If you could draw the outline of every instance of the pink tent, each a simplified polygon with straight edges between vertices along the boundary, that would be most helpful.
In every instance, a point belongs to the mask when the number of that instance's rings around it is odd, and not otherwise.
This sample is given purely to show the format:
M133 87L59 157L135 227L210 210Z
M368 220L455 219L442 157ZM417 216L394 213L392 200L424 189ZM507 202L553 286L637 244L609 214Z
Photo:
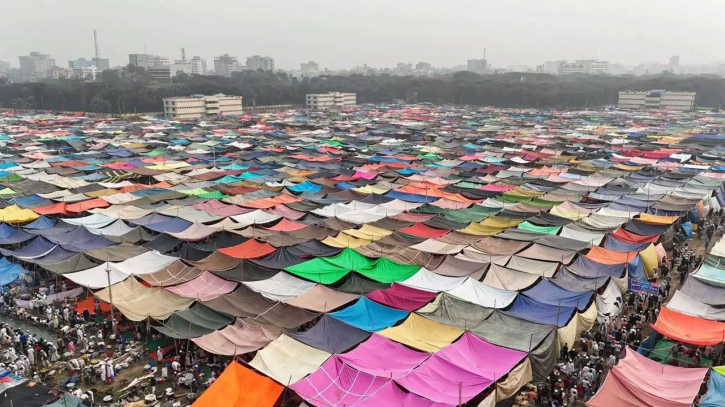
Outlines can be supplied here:
M205 270L202 274L192 280L179 285L165 288L166 290L183 297L196 299L200 301L208 301L216 298L220 296L234 291L238 284L221 278Z
M371 375L359 371L343 362L337 356L332 356L317 370L305 378L291 385L290 388L311 404L317 406L358 406L366 400L372 397L388 383L391 379Z
M370 338L351 351L338 356L342 361L358 370L372 375L395 379L406 376L432 355L414 350L377 334L373 334Z
M391 287L386 289L372 291L365 296L381 304L394 308L409 311L414 311L420 309L435 298L439 294L436 292L425 291L402 285L394 282Z
M627 350L625 357L611 370L603 385L595 395L586 404L590 407L689 407L697 395L708 369L704 368L683 368L660 364L645 357L631 350Z

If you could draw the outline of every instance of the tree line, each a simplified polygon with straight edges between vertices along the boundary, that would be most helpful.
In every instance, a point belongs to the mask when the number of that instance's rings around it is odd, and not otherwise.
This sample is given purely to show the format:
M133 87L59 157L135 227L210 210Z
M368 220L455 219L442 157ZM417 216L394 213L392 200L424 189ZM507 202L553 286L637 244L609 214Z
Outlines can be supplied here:
M7 108L114 113L158 112L163 110L162 101L163 97L221 93L243 96L244 106L255 106L285 104L304 104L306 94L336 91L357 93L358 103L381 103L399 99L408 100L416 94L417 101L441 104L462 104L519 108L561 109L592 107L616 104L619 91L663 89L677 91L692 91L698 93L698 106L719 108L725 104L725 79L715 76L685 76L666 73L648 77L575 75L557 76L545 74L516 73L481 75L469 72L460 72L432 77L379 75L375 76L353 75L344 76L336 75L296 78L281 72L247 71L235 73L231 78L180 74L167 84L154 82L146 70L129 66L119 69L103 71L94 82L69 79L49 80L33 83L11 83L0 78L0 107Z

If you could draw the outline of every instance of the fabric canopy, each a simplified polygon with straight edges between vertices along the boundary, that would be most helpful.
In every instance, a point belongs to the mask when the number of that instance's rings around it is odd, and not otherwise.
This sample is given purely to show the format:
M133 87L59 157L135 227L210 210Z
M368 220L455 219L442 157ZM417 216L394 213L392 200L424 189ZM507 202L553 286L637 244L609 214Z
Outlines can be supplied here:
M364 342L351 351L338 356L342 361L360 371L376 376L385 377L393 379L404 377L430 357L430 354L413 350L405 346L377 334L373 334Z
M387 307L379 304L364 297L362 297L354 304L344 309L329 314L329 315L350 325L369 332L374 332L382 330L397 323L408 315L408 312Z
M399 264L382 257L375 259L370 259L350 249L345 249L338 255L326 258L318 258L293 266L284 269L289 272L311 281L315 281L324 284L330 284L339 280L352 271L359 273L372 280L389 283L405 280L415 274L420 268L419 266Z
M129 319L133 321L141 321L147 318L162 319L167 319L173 312L188 308L192 304L193 300L184 298L159 288L149 288L138 282L135 278L131 277L122 282L113 285L93 294L98 298L109 303L111 302L111 291L113 295L113 305L117 308Z
M258 371L268 376L278 382L284 385L295 383L316 370L330 357L329 353L314 348L304 344L283 334L263 348L257 352L254 358L249 364Z
M455 328L424 318L412 313L400 324L383 330L379 332L380 335L406 345L412 348L427 352L434 352L448 345L463 334L463 330Z
M267 407L273 407L283 390L282 386L267 378L256 373L233 360L211 386L193 403L192 407L206 407L210 406L221 407L240 407L244 406Z
M648 359L633 351L628 350L625 355L610 372L601 388L586 404L590 407L610 407L614 406L631 407L690 407L699 390L707 369L697 368L683 368L666 365Z
M699 403L699 407L720 407L725 405L725 375L714 368L710 375L707 393L703 396ZM721 371L724 368L720 367Z
M712 321L701 318L680 313L662 306L659 315L655 324L651 324L652 328L666 336L679 341L690 344L703 346L719 344L725 342L725 323L721 322Z
M240 318L237 318L234 324L227 326L221 330L210 332L203 336L197 337L191 340L203 349L214 354L231 356L243 354L257 350L267 345L276 338L280 334L268 331L264 328L251 323Z
M335 354L344 352L357 345L370 336L370 333L332 317L328 314L324 314L316 324L311 328L304 332L292 333L289 336L299 341L312 347L326 352Z

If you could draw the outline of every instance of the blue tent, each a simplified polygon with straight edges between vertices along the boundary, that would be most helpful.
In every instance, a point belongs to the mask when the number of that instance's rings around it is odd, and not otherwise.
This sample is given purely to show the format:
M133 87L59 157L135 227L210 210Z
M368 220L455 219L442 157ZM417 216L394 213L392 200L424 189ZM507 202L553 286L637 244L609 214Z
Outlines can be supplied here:
M21 274L28 273L28 271L18 264L12 263L3 257L0 261L0 287L11 283L15 281L19 278Z
M549 305L567 307L575 307L581 311L585 310L588 306L593 296L593 291L577 292L570 291L560 287L545 278L532 287L527 290L522 292L523 295L540 303Z
M688 239L691 239L692 235L693 228L692 223L688 221L681 224L681 227L683 231Z
M179 233L189 228L193 223L180 218L171 218L171 219L160 222L149 224L143 226L149 229L161 233Z
M604 248L617 252L640 252L646 249L651 243L634 243L624 242L610 235L606 235L605 241Z
M58 219L54 219L43 216L41 216L34 221L24 226L25 229L40 230L48 229L53 227L56 223Z
M562 327L566 326L571 319L575 315L576 309L574 307L545 304L534 300L523 295L519 295L510 307L505 313L528 321L557 326Z
M328 314L331 316L350 325L369 332L374 332L382 330L393 325L408 316L408 312L391 308L377 303L370 300L364 296L352 305L344 309Z
M725 406L725 376L714 370L712 370L708 384L708 390L704 397L700 400L699 407L720 407Z

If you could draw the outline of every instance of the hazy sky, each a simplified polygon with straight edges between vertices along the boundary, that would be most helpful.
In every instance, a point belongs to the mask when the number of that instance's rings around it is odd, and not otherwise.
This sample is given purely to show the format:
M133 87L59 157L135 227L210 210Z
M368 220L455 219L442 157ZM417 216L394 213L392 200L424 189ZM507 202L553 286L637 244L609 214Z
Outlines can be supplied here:
M534 66L546 60L567 59L599 59L628 64L650 61L666 62L671 55L680 55L682 64L703 63L721 60L725 53L725 27L722 21L725 10L723 0L427 0L44 0L3 0L0 9L0 59L18 67L18 56L34 51L51 54L60 66L67 66L67 59L94 56L92 29L98 29L102 56L110 59L113 66L128 63L128 53L152 53L180 60L180 48L185 46L187 57L198 55L206 59L211 70L214 56L228 53L244 61L247 56L257 54L273 56L279 69L299 69L299 62L314 60L324 68L341 69L365 63L378 67L390 67L399 62L428 62L441 68L464 64L468 58L480 58L485 46L489 62L496 66L523 64Z

